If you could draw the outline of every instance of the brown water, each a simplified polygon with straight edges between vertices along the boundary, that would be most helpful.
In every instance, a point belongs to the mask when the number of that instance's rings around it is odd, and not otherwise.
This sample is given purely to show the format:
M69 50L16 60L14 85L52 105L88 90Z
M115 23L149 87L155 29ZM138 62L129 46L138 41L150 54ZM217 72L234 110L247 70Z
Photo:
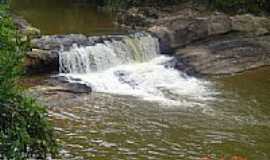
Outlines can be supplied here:
M175 159L192 160L199 160L203 157L208 156L215 160L219 160L222 157L229 158L236 155L247 158L249 160L270 160L270 154L270 68L265 68L230 77L209 79L214 84L214 88L219 94L213 95L214 100L197 101L200 105L191 107L184 105L168 106L152 102L143 101L132 97L120 96L97 93L89 95L83 95L65 94L65 96L49 94L43 97L42 101L50 101L50 114L56 130L60 142L63 146L61 153L64 159L118 160L125 159L144 160L142 159L165 160ZM58 101L61 96L61 102Z
M115 16L113 12L104 10L98 8L92 4L87 3L87 1L75 0L11 0L11 7L14 12L19 15L22 16L35 27L39 28L43 34L58 34L77 33L81 33L91 35L110 33L110 34L122 32L113 23Z
M178 159L191 160L198 160L207 155L215 159L219 159L224 156L227 158L235 155L239 155L250 160L270 160L270 67L233 76L209 79L218 94L213 95L213 100L195 101L200 105L191 107L183 105L173 106L167 106L151 102L144 101L131 97L94 93L90 95L76 95L72 94L63 96L49 94L42 97L41 101L50 101L50 115L62 147L61 152L63 159L119 160L123 159L134 160L174 160ZM115 33L119 31L113 24L114 15L109 12L101 11L91 5L82 5L75 0L12 0L12 9L18 14L23 16L36 27L40 28L43 33L48 34L80 33L93 34ZM38 80L33 82L37 84Z

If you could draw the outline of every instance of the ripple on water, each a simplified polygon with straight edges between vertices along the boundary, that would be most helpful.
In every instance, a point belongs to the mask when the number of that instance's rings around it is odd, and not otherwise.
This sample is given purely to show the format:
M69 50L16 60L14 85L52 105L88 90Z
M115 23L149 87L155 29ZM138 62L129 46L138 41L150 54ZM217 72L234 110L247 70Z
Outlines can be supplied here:
M266 113L260 111L265 109L263 104L258 105L260 101L254 103L246 102L249 99L237 100L240 96L224 95L222 100L212 101L208 102L202 101L211 109L205 113L201 106L186 107L181 105L177 106L164 106L158 103L145 101L133 97L94 93L87 98L83 104L67 104L53 111L55 115L67 112L71 112L76 117L80 117L80 121L74 121L72 117L65 115L64 123L55 116L52 116L56 125L60 140L64 143L65 150L74 157L82 157L85 159L136 159L176 159L198 160L205 155L209 155L217 159L223 155L230 157L233 155L241 155L250 159L269 160L270 140L268 133L270 133L269 119ZM84 148L74 146L68 144L78 144Z

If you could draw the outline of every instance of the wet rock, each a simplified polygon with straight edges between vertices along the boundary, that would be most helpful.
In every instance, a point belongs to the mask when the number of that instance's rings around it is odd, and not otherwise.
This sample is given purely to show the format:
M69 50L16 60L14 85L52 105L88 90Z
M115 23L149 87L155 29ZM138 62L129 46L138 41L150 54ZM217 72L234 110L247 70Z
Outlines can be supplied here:
M40 85L42 86L37 86L30 88L27 92L27 94L31 95L33 97L38 98L36 99L40 101L39 102L49 107L65 107L71 104L78 105L80 105L84 103L86 99L86 96L88 99L91 95L90 92L84 92L76 91L75 89L71 89L64 86L44 85Z
M69 34L65 35L45 35L39 38L32 39L30 43L30 44L32 48L36 48L44 50L53 50L57 51L64 50L68 50L75 44L79 46L91 46L96 44L97 43L101 43L105 41L116 40L120 40L124 37L121 35L114 35L94 36L88 36L80 34Z
M47 35L43 36L40 38L32 39L30 43L32 48L36 48L44 50L59 50L63 48L68 48L68 49L74 44L84 45L88 45L90 42L87 37L87 36L79 34L72 34L68 35Z
M26 54L26 55L24 64L26 68L27 73L31 74L38 73L49 73L55 71L57 71L59 67L58 61L58 52L53 50L52 50L33 49Z
M89 104L94 101L92 100L94 95L95 96L99 93L92 93L90 88L81 89L77 90L78 88L79 87L71 87L66 85L74 85L60 82L56 82L53 84L51 84L55 82L50 82L52 80L48 80L49 83L40 85L34 86L28 89L26 94L27 94L35 98L42 104L50 109L61 109L62 107L81 106L86 105L84 104ZM80 88L85 88L81 86L80 86ZM95 97L100 97L99 95Z
M34 73L45 73L58 72L59 68L59 52L63 50L69 50L72 46L76 45L81 46L88 46L93 45L97 42L101 41L102 37L88 37L84 35L78 34L72 34L68 35L54 35L48 36L50 35L43 36L39 38L32 39L30 43L32 49L28 52L26 57L25 60L25 64L27 71L27 73L33 74Z
M197 42L182 49L176 49L176 56L179 60L176 68L184 71L188 73L197 73L205 75L211 75L230 74L244 71L263 66L270 65L270 36L254 37L241 36L231 35L226 36L220 36Z
M88 94L92 92L92 88L85 84L77 83L70 83L66 77L56 76L52 77L47 78L45 82L40 86L35 86L30 89L37 89L37 88L41 91L46 94L56 94L60 93L67 94L73 94L77 95L84 94Z
M89 37L85 35L79 34L71 34L67 35L46 35L39 38L35 38L31 40L30 44L32 49L27 54L25 62L25 65L27 69L28 73L49 73L53 71L58 71L59 67L59 52L63 51L67 51L71 49L72 47L77 46L90 46L94 45L98 43L103 43L106 41L122 41L124 37L128 37L127 36L121 35L115 35L95 36L91 36ZM131 34L128 36L133 37L140 36L146 34L143 32L138 33Z
M84 84L74 83L66 83L66 85L64 86L61 87L63 88L57 88L51 89L51 91L60 92L67 92L76 94L91 93L92 91L91 87L88 86Z

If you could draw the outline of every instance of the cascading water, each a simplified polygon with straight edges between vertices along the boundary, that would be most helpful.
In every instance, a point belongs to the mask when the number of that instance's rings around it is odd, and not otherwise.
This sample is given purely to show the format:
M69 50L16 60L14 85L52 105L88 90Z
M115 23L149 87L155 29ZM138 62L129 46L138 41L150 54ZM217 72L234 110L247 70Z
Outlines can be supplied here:
M98 43L93 46L79 47L75 44L70 50L65 52L61 52L59 57L60 69L60 73L92 73L96 71L102 71L109 68L122 64L127 64L137 62L144 62L152 59L159 54L159 50L158 39L154 38L149 35L146 35L142 33L138 33L131 36L125 36L121 37L121 40L107 40L102 43Z
M68 51L61 52L59 58L61 76L67 77L71 83L83 83L91 86L94 91L140 97L146 100L152 100L168 103L184 103L193 98L192 103L194 103L199 99L204 99L208 97L208 91L207 82L188 76L176 70L168 64L172 63L173 58L160 55L158 39L157 39L146 33L141 33L130 36L124 36L119 40L107 40L101 43L97 43L93 46L79 47L75 45Z

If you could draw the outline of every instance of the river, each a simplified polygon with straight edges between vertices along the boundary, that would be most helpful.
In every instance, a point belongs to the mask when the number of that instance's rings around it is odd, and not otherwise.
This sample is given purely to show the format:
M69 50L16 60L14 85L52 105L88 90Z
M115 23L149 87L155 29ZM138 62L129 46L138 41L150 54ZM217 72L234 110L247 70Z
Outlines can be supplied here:
M96 88L96 92L79 98L86 100L78 102L76 96L66 97L70 100L66 102L64 97L62 102L57 102L49 108L50 116L55 128L61 146L61 154L64 159L90 159L97 160L144 159L163 160L176 159L199 160L203 157L208 156L216 159L227 158L238 155L251 160L270 160L270 68L264 68L230 76L196 78L181 74L167 67L161 67L160 63L165 59L157 55L158 60L152 57L143 63L119 66L102 68L102 72L84 71L88 74L73 74L63 75L91 84ZM107 13L101 14L92 8L87 8L58 0L54 2L50 1L24 0L15 0L13 4L15 12L23 16L40 29L43 33L52 34L77 33L96 34L115 33L116 29L112 24L113 16ZM81 50L75 47L76 52L81 56L88 49L87 53L102 49L103 53L110 53L112 52L100 44L99 49L92 47ZM116 76L130 86L131 82L135 82L139 89L133 87L123 88L119 87L118 81L113 81ZM69 72L73 73L72 66L67 67L66 63L75 64L69 59L78 55L72 55L66 58L63 52L64 63L64 69L71 68ZM113 61L110 56L107 61L113 64L120 61ZM162 82L162 86L155 86L156 81ZM161 89L167 90L166 95ZM99 63L94 65L99 69ZM110 47L115 44L106 44ZM95 58L96 54L90 54ZM129 45L130 40L125 42ZM163 99L157 102L156 99ZM111 73L121 73L116 75ZM124 75L132 75L127 77Z
M92 4L85 1L71 0L11 0L11 9L17 14L24 17L29 23L33 24L33 26L39 28L42 32L42 34L47 34L51 35L56 34L63 34L78 33L85 34L98 35L108 33L118 33L123 32L116 27L113 23L114 18L114 14L110 11L103 10L98 8Z

